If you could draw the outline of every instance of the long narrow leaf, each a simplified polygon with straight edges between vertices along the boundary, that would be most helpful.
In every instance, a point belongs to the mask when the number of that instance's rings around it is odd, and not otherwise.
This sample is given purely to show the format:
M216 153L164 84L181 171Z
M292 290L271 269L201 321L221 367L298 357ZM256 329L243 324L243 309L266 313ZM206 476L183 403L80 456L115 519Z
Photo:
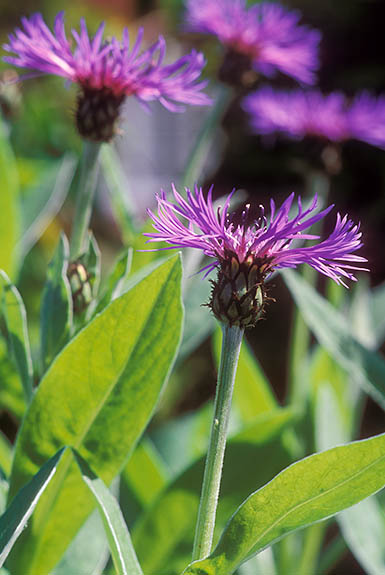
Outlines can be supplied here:
M65 449L60 449L56 455L49 460L31 480L15 497L6 511L0 518L0 567L2 566L16 540L20 535L27 523L37 504L39 499L54 475L56 471Z
M86 461L75 451L75 456L81 472L84 481L94 496L103 521L110 546L111 555L118 575L143 575L133 547L129 533L117 501L100 478L98 478L88 465Z

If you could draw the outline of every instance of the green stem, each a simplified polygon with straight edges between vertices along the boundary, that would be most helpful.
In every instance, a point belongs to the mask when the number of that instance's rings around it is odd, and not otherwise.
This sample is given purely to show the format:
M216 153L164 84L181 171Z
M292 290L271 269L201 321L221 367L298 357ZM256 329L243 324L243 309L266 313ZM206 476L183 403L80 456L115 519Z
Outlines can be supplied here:
M82 253L91 217L99 166L98 160L101 144L85 141L84 144L80 175L77 192L74 221L70 244L70 254L71 260L75 259Z
M315 575L317 572L317 563L320 549L322 545L327 526L327 522L320 522L322 523L317 523L307 528L304 533L303 552L298 567L297 575Z
M213 140L213 138L227 108L232 96L232 92L227 86L221 86L219 94L206 119L199 133L193 149L189 157L189 159L182 176L181 183L181 187L190 187L197 183L202 173L207 156Z
M198 517L196 528L193 553L193 560L204 558L210 553L212 544L217 504L220 487L223 463L234 381L244 330L234 326L222 325L223 336L222 347L213 417L210 439L206 461Z

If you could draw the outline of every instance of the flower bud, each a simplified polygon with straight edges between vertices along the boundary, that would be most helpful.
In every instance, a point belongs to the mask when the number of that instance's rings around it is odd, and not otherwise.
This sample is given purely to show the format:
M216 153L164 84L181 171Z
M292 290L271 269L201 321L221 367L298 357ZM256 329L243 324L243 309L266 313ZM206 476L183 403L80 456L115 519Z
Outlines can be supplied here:
M267 298L264 283L269 265L268 260L256 259L251 256L241 263L235 254L230 257L221 261L217 279L213 284L213 288L209 305L217 319L223 323L227 323L231 326L236 325L242 328L251 327L255 325L262 315Z
M90 277L84 265L77 261L69 264L68 271L68 276L71 289L74 313L81 314L88 306L92 300L92 289L90 281Z

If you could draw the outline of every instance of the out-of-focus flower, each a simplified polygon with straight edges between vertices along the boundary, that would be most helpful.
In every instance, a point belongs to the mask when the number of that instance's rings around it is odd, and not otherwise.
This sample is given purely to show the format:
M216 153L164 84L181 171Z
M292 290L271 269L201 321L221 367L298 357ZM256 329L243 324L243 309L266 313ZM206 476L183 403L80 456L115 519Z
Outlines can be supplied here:
M325 95L318 91L295 91L289 92L275 91L269 87L264 87L245 98L243 106L250 116L250 123L253 131L259 134L282 134L293 139L302 139L306 137L313 137L336 143L352 139L364 141L374 146L385 148L385 97L376 98L366 93L359 94L351 100L341 93L333 93Z
M211 104L210 98L202 92L208 82L198 80L205 62L204 55L194 50L168 66L163 63L166 50L165 40L162 36L146 51L140 52L144 29L140 29L136 40L130 51L128 30L124 29L122 43L115 38L103 42L104 22L99 28L94 37L90 39L84 18L80 23L80 32L72 30L75 45L73 49L70 42L67 38L64 25L64 15L61 11L56 17L52 33L41 14L35 14L29 18L22 18L22 26L9 36L9 42L3 46L5 50L13 55L4 57L5 61L19 67L31 70L33 75L50 74L63 77L79 85L81 89L78 101L77 118L77 126L82 136L98 141L107 141L114 135L114 124L119 115L120 107L126 96L133 95L143 104L156 100L173 112L183 110L180 104L201 105Z
M266 216L262 205L259 219L250 222L248 204L239 223L228 211L232 194L228 196L223 207L216 211L213 205L211 187L206 200L201 189L187 190L187 201L173 188L175 204L168 200L164 192L157 196L158 214L148 211L156 232L145 234L151 242L164 241L172 245L168 249L189 247L198 249L215 260L204 268L207 274L218 268L218 279L214 284L210 306L218 319L244 327L255 324L261 314L266 297L264 281L275 269L294 268L304 262L339 284L345 285L344 278L356 281L353 271L362 269L361 265L366 259L354 253L362 246L360 228L345 216L337 215L335 227L329 237L311 246L295 246L295 240L316 240L320 237L305 232L314 224L322 219L332 210L333 205L316 214L317 196L306 210L298 197L298 213L292 218L289 214L294 198L292 193L278 209L272 199L270 203L270 217Z
M297 11L290 11L277 3L263 2L248 7L245 0L187 0L187 24L193 31L214 35L228 50L220 74L222 79L231 83L252 83L252 71L267 76L271 76L278 71L303 83L310 84L315 83L315 74L319 66L318 49L321 36L319 32L299 24L302 15Z

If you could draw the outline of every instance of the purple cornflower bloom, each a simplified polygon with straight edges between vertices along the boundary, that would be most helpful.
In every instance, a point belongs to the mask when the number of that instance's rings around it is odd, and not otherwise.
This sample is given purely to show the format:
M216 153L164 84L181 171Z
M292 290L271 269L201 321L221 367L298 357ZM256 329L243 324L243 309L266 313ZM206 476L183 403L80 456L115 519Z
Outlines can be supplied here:
M313 84L315 80L315 73L319 68L318 48L321 36L319 32L300 25L301 14L297 11L290 11L277 3L263 2L248 7L245 0L187 0L187 14L186 19L189 27L195 31L216 36L231 54L238 54L249 59L251 69L266 76L271 76L278 71L299 81L308 84Z
M229 195L222 208L214 209L211 186L206 200L201 189L187 190L187 199L183 198L173 186L174 202L168 201L164 192L157 196L158 216L147 210L156 232L143 234L152 242L164 241L172 245L162 249L185 248L196 248L215 260L203 268L207 275L216 268L218 272L216 281L212 281L213 288L209 305L219 321L244 328L254 325L262 315L267 299L265 280L276 269L295 268L304 262L336 282L346 286L344 278L356 281L353 270L363 270L362 264L366 259L354 253L362 246L360 228L345 216L337 215L335 227L329 237L311 246L295 246L295 240L317 240L319 236L307 233L308 228L322 219L332 210L333 205L316 214L317 196L308 208L304 210L299 197L297 215L289 216L295 194L290 195L280 207L276 208L274 201L270 201L270 217L266 216L262 205L261 214L257 220L249 222L249 204L245 208L240 223L228 211L233 193Z
M265 87L246 97L243 106L250 115L250 121L253 131L259 134L270 134L281 133L290 138L299 140L309 136L333 142L341 142L351 139L360 140L381 148L385 147L385 97L375 98L367 93L363 93L350 100L344 95L338 92L325 95L318 91L308 91L276 92L269 87Z
M234 257L241 263L251 258L267 267L269 273L276 269L293 268L305 263L332 279L339 284L344 284L342 277L357 281L351 270L359 270L363 268L351 264L366 262L366 258L353 254L362 246L359 225L354 224L345 214L344 218L338 213L334 230L329 237L315 245L303 247L293 247L294 240L314 240L320 237L315 235L304 233L309 227L321 220L333 209L332 205L318 213L314 213L317 207L317 196L305 211L298 197L298 214L291 218L289 214L294 198L293 192L277 210L274 200L270 201L270 216L266 217L264 207L260 206L261 216L251 224L248 222L250 205L246 206L241 223L235 223L234 216L229 214L228 210L233 193L228 196L223 207L216 211L213 204L211 187L206 200L201 189L187 190L187 201L173 188L175 203L168 201L164 192L157 196L158 208L158 215L148 210L156 232L144 234L152 242L164 241L173 245L169 249L187 247L201 249L204 254L216 260L206 267L207 274L220 265L221 261ZM187 222L187 227L181 219Z
M164 38L160 37L151 47L144 51L140 51L143 35L143 29L139 30L136 40L130 51L128 30L124 29L122 43L115 38L103 42L104 23L101 24L94 37L90 39L84 18L80 23L80 33L73 29L74 49L67 38L64 25L64 13L62 11L56 16L52 33L41 14L35 14L28 18L22 18L22 28L18 28L9 37L9 42L3 46L6 51L15 55L3 57L5 61L19 67L31 70L33 75L48 74L60 76L79 85L87 98L86 108L95 107L100 116L112 115L116 120L118 113L118 109L126 96L134 95L144 106L150 101L157 100L165 107L173 112L182 110L179 104L207 105L211 102L210 98L202 92L208 82L198 80L205 62L203 54L193 50L188 54L168 65L164 65L166 46Z

